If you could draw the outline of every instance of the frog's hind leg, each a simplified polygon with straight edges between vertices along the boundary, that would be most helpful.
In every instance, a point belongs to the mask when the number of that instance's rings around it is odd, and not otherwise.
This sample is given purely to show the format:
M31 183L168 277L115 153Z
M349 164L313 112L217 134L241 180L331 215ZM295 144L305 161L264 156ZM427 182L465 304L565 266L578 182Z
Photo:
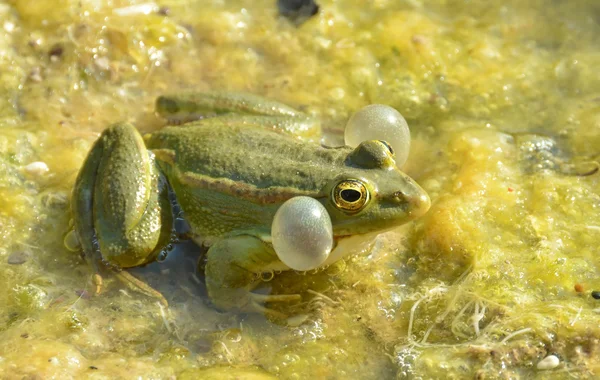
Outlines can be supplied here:
M300 294L276 295L265 295L252 292L261 282L261 274L272 271L276 267L281 268L282 265L272 247L256 237L248 235L242 235L219 241L210 248L207 254L205 272L207 291L216 307L223 309L234 309L251 312L257 312L278 318L285 318L284 314L264 306L265 303L274 302L292 302L301 300Z
M171 238L173 222L172 208L168 192L168 186L154 161L153 155L148 152L139 133L131 124L121 123L107 128L95 143L84 163L76 180L71 201L74 226L74 232L67 235L64 244L72 248L78 245L72 242L77 238L86 259L94 267L94 280L97 292L101 291L102 284L99 267L100 262L108 268L124 268L141 265L153 260L161 249L168 244Z
M156 112L171 124L180 124L198 120L202 120L194 124L208 125L215 127L230 125L244 125L271 128L307 138L320 136L321 130L320 125L317 120L299 111L284 104L256 95L245 93L217 92L201 93L189 92L181 94L161 96L156 101Z
M156 101L156 111L159 115L168 120L187 119L196 119L227 114L248 115L277 116L287 116L294 117L303 115L302 113L284 104L253 94L237 92L188 92L179 94L159 96Z

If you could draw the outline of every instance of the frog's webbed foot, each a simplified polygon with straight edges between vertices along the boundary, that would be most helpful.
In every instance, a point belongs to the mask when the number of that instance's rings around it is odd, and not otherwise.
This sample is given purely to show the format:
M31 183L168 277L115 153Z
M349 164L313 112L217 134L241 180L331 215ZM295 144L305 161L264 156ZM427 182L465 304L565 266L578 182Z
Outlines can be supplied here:
M562 174L566 175L575 176L588 176L592 175L596 173L600 170L600 163L596 161L579 161L578 160L571 162L559 162L559 170Z
M208 249L205 272L207 291L216 307L223 309L232 309L250 312L257 312L277 318L286 318L285 314L264 306L267 303L295 302L301 299L300 294L278 295L269 295L259 294L252 291L262 282L260 274L281 268L282 264L271 246L256 237L248 235L242 235L229 238L217 242Z
M156 102L156 112L170 123L177 125L193 121L201 120L194 125L206 125L214 127L233 125L255 126L267 128L271 128L303 137L310 138L320 136L321 130L320 125L317 120L303 113L284 104L252 94L244 93L220 92L198 93L191 92L180 94L168 95L159 97Z

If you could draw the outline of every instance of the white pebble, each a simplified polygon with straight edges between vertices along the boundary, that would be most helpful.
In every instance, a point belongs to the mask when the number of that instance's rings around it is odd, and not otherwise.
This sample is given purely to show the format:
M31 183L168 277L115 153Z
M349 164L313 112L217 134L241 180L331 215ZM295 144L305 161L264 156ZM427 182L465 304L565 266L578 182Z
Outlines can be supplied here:
M55 357L52 357L47 361L54 365L59 365L60 363L59 359Z
M114 9L113 12L119 16L123 16L142 15L140 14L147 15L156 12L159 8L157 4L152 2L147 3L139 4Z
M384 140L394 149L396 165L399 167L403 166L407 159L409 154L411 138L407 122L401 114L396 110L389 106L377 104L373 104L362 108L351 117L348 122L345 129L345 144L354 148L364 141L371 140Z
M274 217L271 230L273 246L280 260L286 265L292 269L300 271L305 271L317 268L323 264L328 257L333 247L333 235L331 219L324 206L312 197L299 196L289 199L279 208Z
M30 163L23 168L27 173L35 175L41 175L46 173L50 170L49 169L46 163L41 161L38 161Z
M557 356L553 355L549 355L543 359L539 362L538 361L537 368L539 370L548 370L553 369L559 366L560 362L559 358Z

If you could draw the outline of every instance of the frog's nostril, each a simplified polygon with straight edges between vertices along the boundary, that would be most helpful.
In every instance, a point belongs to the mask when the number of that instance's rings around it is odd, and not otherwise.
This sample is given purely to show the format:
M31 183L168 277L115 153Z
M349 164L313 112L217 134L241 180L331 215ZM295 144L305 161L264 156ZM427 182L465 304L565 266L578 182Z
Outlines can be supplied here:
M407 201L406 196L402 191L396 191L393 195L393 199L399 203L403 203Z

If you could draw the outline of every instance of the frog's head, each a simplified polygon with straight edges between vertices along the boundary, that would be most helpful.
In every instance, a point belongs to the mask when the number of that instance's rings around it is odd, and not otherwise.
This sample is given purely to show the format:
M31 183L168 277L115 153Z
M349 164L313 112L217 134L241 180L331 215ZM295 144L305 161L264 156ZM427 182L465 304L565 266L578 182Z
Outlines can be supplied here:
M364 233L381 230L397 226L419 217L426 213L430 206L430 199L426 192L412 179L397 168L392 148L385 141L371 140L362 143L347 155L345 160L342 173L329 182L326 188L327 200L325 204L332 221L334 233L337 237Z

